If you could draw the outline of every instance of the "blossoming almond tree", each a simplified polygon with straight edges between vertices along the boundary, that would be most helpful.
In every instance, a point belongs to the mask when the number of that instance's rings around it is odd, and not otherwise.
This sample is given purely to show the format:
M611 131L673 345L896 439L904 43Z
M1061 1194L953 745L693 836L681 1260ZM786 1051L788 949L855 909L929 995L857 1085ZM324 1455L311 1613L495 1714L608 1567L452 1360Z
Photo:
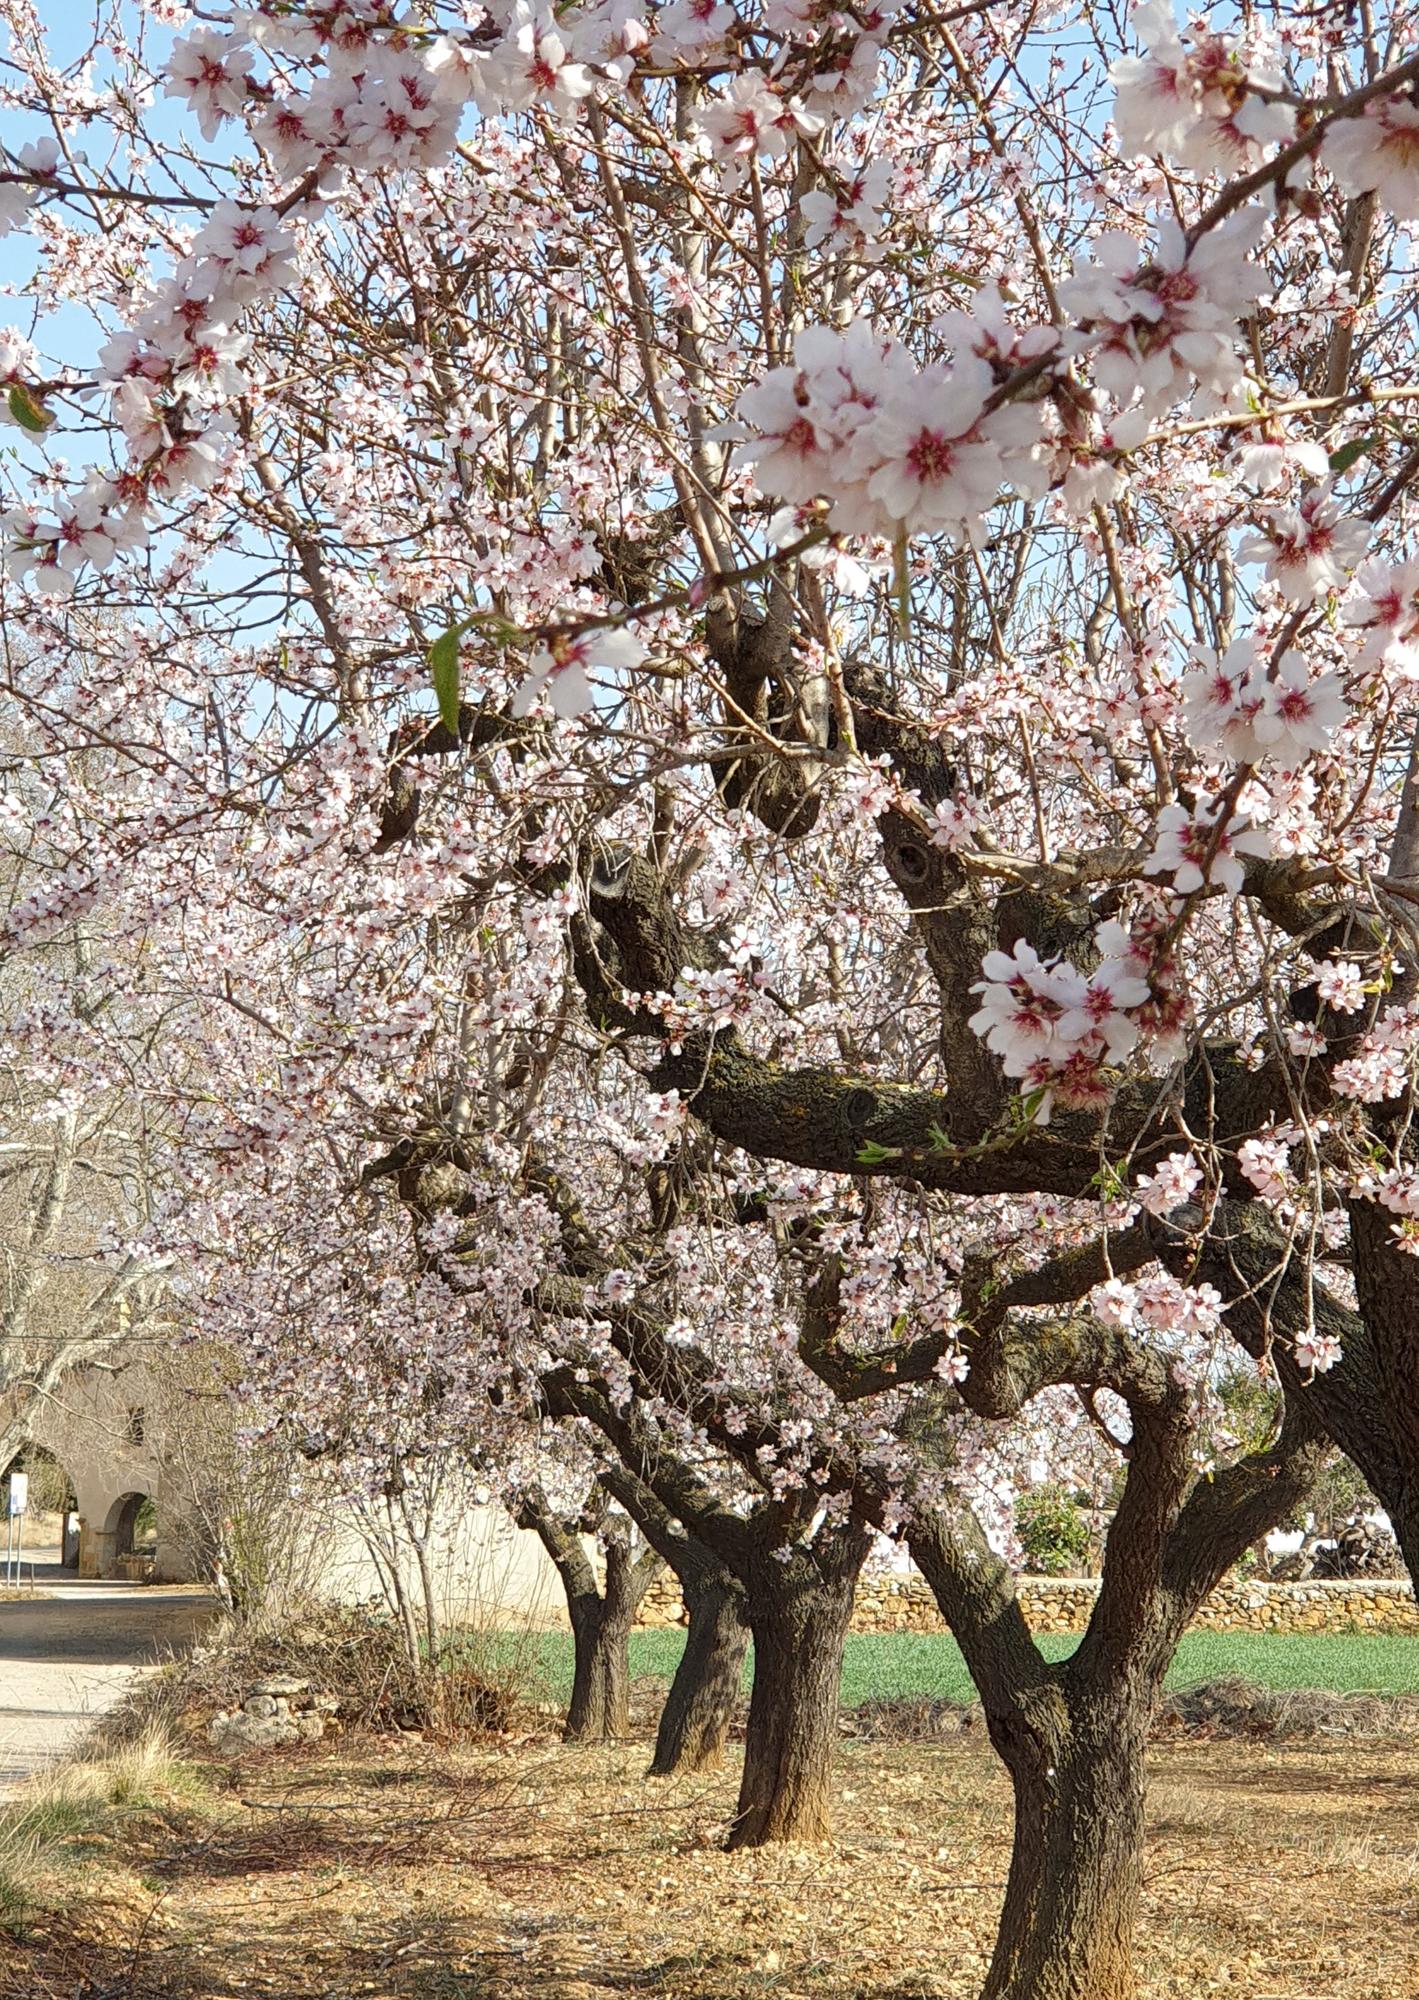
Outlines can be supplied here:
M385 1149L497 1184L512 1247L475 1265L489 1324L512 1322L560 1252L528 1160L551 1157L601 1222L685 1202L680 1129L698 1173L805 1181L862 1255L929 1272L861 1342L874 1391L900 1379L906 1355L1002 1429L1050 1391L1129 1446L1129 1499L1110 1538L1111 1587L1071 1669L1044 1668L969 1517L908 1517L893 1445L889 1526L909 1529L977 1672L1023 1811L991 1996L1125 1993L1138 1871L1142 1720L1181 1614L1229 1543L1305 1479L1319 1423L1354 1452L1419 1563L1412 1149L1418 578L1410 556L1416 368L1406 226L1419 210L1412 11L1261 8L1181 24L1159 4L1116 26L1097 9L725 7L461 7L115 4L52 50L40 9L10 0L2 226L27 243L28 315L0 350L18 452L4 615L26 647L7 669L69 867L8 917L16 951L102 898L130 985L167 1007L142 1083L180 1135L185 1188L156 1226L279 1364L279 1286L260 1296L222 1245L263 1197L311 1272L344 1189ZM1175 1371L1205 1397L1216 1311L1282 1382L1288 1417L1270 1453L1198 1482L1210 1445ZM431 1289L426 1313L390 1295L394 1351L462 1368L468 1332ZM834 1393L783 1413L829 1441L853 1390L829 1287L812 1373ZM332 1352L359 1338L335 1290L324 1299ZM96 742L116 776L84 778Z

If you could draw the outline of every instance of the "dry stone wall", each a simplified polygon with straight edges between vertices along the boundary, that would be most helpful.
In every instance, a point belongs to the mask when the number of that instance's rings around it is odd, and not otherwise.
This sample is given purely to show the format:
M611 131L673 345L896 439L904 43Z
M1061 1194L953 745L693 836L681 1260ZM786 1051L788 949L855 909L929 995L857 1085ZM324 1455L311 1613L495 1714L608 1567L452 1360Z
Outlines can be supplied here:
M1419 1610L1409 1581L1369 1580L1274 1583L1229 1578L1206 1601L1193 1622L1193 1630L1299 1633L1342 1631L1419 1635ZM863 1578L857 1592L852 1627L857 1632L940 1631L945 1627L925 1579L913 1573ZM1087 1624L1099 1587L1096 1579L1025 1578L1017 1585L1027 1621L1036 1634L1080 1633ZM686 1622L675 1578L663 1574L652 1584L642 1603L638 1623L644 1627L669 1627Z

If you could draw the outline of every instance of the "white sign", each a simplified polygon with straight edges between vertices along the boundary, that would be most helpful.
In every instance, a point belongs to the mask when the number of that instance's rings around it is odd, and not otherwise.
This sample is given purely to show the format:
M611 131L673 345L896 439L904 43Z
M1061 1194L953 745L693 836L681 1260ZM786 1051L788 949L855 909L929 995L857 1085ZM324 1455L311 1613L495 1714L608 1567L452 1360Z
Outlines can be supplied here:
M19 1471L10 1473L9 1482L9 1498L8 1511L11 1517L22 1515L26 1512L28 1492L28 1474Z

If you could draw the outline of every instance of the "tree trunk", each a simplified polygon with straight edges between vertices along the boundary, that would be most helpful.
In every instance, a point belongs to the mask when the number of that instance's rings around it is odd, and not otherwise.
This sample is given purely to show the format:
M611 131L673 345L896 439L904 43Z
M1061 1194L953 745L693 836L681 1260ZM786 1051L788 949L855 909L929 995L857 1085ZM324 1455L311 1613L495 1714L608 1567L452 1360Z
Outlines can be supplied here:
M997 1942L981 2000L1124 2000L1133 1993L1132 1944L1141 1880L1144 1816L1144 1752L1153 1692L1137 1685L1105 1702L1066 1707L1063 1697L1035 1712L988 1718L992 1741L1010 1771L1015 1795L1014 1844Z
M1406 1488L1377 1495L1383 1505L1417 1595L1419 1595L1419 1500Z
M782 1842L818 1843L831 1834L830 1778L838 1727L842 1659L858 1574L869 1543L865 1530L841 1530L842 1549L820 1536L823 1548L796 1553L782 1565L769 1553L756 1563L748 1591L749 1618L754 1644L754 1669L742 1784L727 1845L733 1849Z
M629 1633L650 1572L643 1577L626 1544L614 1539L607 1544L605 1588L600 1598L580 1593L569 1601L574 1641L574 1683L564 1734L567 1741L615 1741L629 1736Z
M610 1741L629 1736L629 1636L639 1604L663 1560L650 1548L633 1558L627 1537L618 1531L606 1535L604 1589L599 1589L595 1569L580 1540L593 1524L591 1500L576 1523L562 1519L538 1487L523 1493L513 1516L519 1526L536 1533L556 1566L564 1588L574 1644L574 1684L564 1729L565 1740Z
M564 1732L567 1741L604 1741L622 1739L630 1734L628 1699L628 1638L630 1621L612 1621L602 1600L577 1606L573 1619L574 1657L574 1681Z
M697 1587L685 1587L689 1624L685 1649L662 1712L650 1775L716 1769L721 1763L730 1721L740 1692L743 1666L749 1639L742 1595L724 1573Z
M624 1465L604 1467L600 1481L638 1525L649 1545L674 1570L689 1617L686 1646L663 1708L649 1776L716 1768L721 1762L729 1725L740 1692L743 1662L749 1640L743 1589L726 1563L683 1526L646 1482ZM744 1533L737 1523L736 1542Z

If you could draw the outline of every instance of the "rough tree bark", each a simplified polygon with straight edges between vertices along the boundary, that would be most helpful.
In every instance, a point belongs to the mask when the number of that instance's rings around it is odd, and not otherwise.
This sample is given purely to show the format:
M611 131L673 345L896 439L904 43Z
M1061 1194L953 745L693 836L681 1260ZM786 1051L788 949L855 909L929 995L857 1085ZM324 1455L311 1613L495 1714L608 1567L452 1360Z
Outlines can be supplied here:
M1415 1587L1419 1591L1419 1424L1414 1403L1419 1382L1419 1269L1414 1258L1397 1247L1393 1233L1394 1215L1376 1203L1356 1200L1349 1206L1355 1283L1367 1338L1362 1344L1352 1340L1343 1364L1353 1377L1362 1362L1368 1361L1370 1397L1383 1408L1386 1420L1378 1438L1368 1424L1354 1451L1343 1439L1385 1507Z
M604 1741L622 1739L630 1734L628 1640L643 1585L636 1587L635 1563L628 1546L615 1537L606 1543L606 1572L604 1593L595 1598L580 1590L569 1602L573 1626L575 1662L573 1688L564 1731L568 1740Z
M739 1697L749 1637L743 1589L723 1562L682 1528L645 1483L624 1466L613 1466L602 1472L602 1483L636 1521L645 1538L676 1574L688 1618L686 1645L662 1712L649 1774L657 1776L716 1768L722 1761L729 1728Z
M1115 1701L1062 1700L1036 1716L1034 1725L1010 1731L998 1723L991 1734L1010 1772L1014 1794L1015 1834L1005 1900L986 1995L1054 1999L1087 1994L1094 2000L1131 1993L1133 1941L1141 1876L1144 1812L1143 1753L1155 1689L1124 1690Z
M792 1547L785 1561L772 1525L758 1535L746 1578L748 1612L754 1643L754 1672L741 1788L728 1843L732 1849L786 1841L810 1843L826 1840L831 1832L831 1773L836 1742L842 1659L857 1579L870 1546L870 1531L851 1519L838 1527L820 1529L811 1542Z
M729 1728L739 1697L749 1638L742 1591L731 1576L716 1563L710 1575L680 1579L689 1619L685 1649L663 1709L649 1771L656 1776L716 1769L722 1764Z
M614 1531L605 1534L605 1581L603 1590L580 1538L593 1527L590 1512L575 1524L564 1521L539 1492L524 1496L517 1513L518 1524L537 1533L559 1573L566 1597L574 1644L573 1687L564 1729L565 1740L591 1742L622 1740L630 1734L628 1640L637 1609L663 1559L651 1547L633 1556L627 1535Z
M1106 1549L1099 1598L1087 1633L1070 1661L1046 1663L1027 1630L1009 1571L990 1549L970 1510L920 1509L908 1533L912 1551L960 1645L982 1698L991 1741L1011 1774L1016 1814L1012 1857L996 1945L981 2000L1126 2000L1134 1993L1133 1938L1142 1878L1146 1744L1149 1721L1178 1642L1201 1601L1249 1545L1303 1498L1325 1459L1318 1429L1303 1410L1290 1409L1277 1444L1203 1480L1193 1474L1185 1393L1146 1368L1130 1382L1135 1426L1127 1481Z

